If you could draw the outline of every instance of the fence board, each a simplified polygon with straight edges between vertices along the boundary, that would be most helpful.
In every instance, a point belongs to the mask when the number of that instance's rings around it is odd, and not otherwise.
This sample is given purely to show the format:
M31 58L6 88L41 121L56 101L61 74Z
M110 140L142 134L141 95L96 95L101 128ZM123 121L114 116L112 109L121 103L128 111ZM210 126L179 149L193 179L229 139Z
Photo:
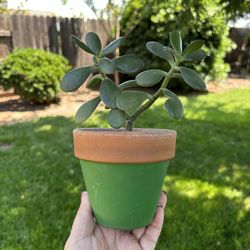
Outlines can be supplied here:
M61 43L62 55L63 55L69 59L69 40L68 38L70 34L69 35L68 22L68 18L61 18L59 19L60 21L60 33Z
M22 46L26 48L31 47L32 47L32 43L30 37L30 30L28 16L20 16L21 21L21 25L22 40ZM22 27L26 27L24 30Z
M84 39L83 34L85 34L85 26L83 22L82 23L82 19L78 18L77 17L75 25L75 29L72 33L83 40ZM78 46L77 48L74 44L76 51L76 67L80 67L80 66L85 64L84 59L84 53Z
M0 16L0 29L3 30L9 30L10 28L10 26L9 15L3 14L1 15Z
M57 22L56 17L47 17L48 34L49 40L49 49L50 51L55 53L59 53L58 35L57 26Z
M34 31L34 35L35 39L36 49L42 49L43 45L42 46L41 32L40 25L40 21L39 17L35 16L33 18L33 24L35 28Z
M19 30L18 26L19 26L18 16L16 15L12 15L11 20L11 25L12 35L12 39L13 47L15 48L20 46L21 40L21 36L19 34Z
M7 15L0 15L0 58L3 58L9 54L12 48L12 43L10 27L10 23L9 19Z
M32 16L26 16L26 18L27 32L26 30L28 45L27 43L27 47L36 48L35 35L35 33L34 20Z
M48 30L47 21L46 17L42 16L40 18L39 16L40 22L41 35L42 43L42 49L47 50L45 51L49 51L49 43Z

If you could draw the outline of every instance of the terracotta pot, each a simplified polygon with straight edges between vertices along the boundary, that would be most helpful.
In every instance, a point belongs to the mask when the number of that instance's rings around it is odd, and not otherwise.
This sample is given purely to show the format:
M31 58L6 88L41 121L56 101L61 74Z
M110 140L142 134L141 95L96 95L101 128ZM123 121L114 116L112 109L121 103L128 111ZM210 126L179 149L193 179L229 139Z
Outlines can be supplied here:
M175 154L176 132L171 130L157 129L135 129L131 132L123 130L103 129L74 129L74 152L76 157L80 159L82 169L91 204L97 223L108 227L126 230L130 230L148 225L152 220L157 204L169 161Z

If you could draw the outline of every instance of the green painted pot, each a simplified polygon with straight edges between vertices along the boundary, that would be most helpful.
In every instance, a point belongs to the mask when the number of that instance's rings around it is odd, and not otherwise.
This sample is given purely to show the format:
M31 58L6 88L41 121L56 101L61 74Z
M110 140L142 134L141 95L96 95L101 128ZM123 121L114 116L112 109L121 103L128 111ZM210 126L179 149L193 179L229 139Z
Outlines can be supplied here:
M174 156L176 135L175 131L163 130L152 130L146 129L129 132L122 130L117 131L104 129L76 129L74 132L74 148L75 154L80 160L81 166L94 215L98 224L115 229L130 230L146 226L151 223L156 209L166 172L169 164L169 160Z
M134 164L125 164L103 163L81 160L81 165L90 200L97 223L108 227L127 230L146 226L152 221L160 194L169 161L156 163Z

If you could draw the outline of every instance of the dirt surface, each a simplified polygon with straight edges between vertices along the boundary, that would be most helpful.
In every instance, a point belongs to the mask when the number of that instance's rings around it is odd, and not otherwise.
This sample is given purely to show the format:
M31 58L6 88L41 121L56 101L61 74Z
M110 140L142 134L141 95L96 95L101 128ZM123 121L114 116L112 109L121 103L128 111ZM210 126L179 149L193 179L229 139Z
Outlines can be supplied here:
M250 77L248 78L241 78L231 77L226 80L219 83L211 82L208 85L208 91L213 93L226 91L230 89L241 88L250 88Z
M19 96L14 95L12 91L4 92L0 89L0 125L12 124L18 122L26 121L42 117L49 116L56 116L60 115L65 116L73 116L77 110L80 105L84 102L96 96L97 96L98 92L89 91L88 89L82 88L76 92L70 93L63 93L59 96L61 100L59 104L52 104L48 106L42 105L29 104L20 100ZM208 91L213 93L226 91L230 89L237 88L250 88L250 79L230 78L225 81L221 83L208 83ZM98 107L102 108L101 106Z
M77 110L80 105L84 102L98 95L98 93L94 91L90 91L84 88L77 91L78 92L66 93L62 93L60 96L60 102L57 104L45 105L31 104L23 101L16 95L12 91L4 92L0 89L0 125L11 124L18 122L26 121L42 117L51 116L72 116Z

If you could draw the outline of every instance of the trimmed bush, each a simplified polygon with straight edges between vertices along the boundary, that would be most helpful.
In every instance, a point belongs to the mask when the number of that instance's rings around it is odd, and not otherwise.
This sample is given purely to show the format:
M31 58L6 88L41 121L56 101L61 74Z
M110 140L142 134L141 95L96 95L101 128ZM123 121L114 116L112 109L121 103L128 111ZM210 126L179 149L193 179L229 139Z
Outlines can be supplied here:
M37 50L30 48L25 49L16 49L7 57L3 61L0 65L0 85L6 90L13 88L15 93L21 96L22 99L30 102L44 104L48 104L59 100L58 95L60 88L60 80L70 68L68 61L63 56L41 50Z
M192 40L200 39L204 40L204 44L203 48L207 55L206 59L195 69L207 76L208 74L208 79L218 79L225 78L230 68L224 61L225 54L230 51L233 45L232 41L228 37L229 29L227 25L227 14L225 9L225 5L221 4L220 0L167 0L129 0L126 5L121 22L121 27L122 35L127 34L125 46L125 53L131 52L140 56L146 63L146 68L152 68L152 66L156 68L168 67L168 65L162 65L162 61L153 56L145 48L146 41L158 41L165 45L169 45L169 32L173 30L179 30L185 42L184 47Z

